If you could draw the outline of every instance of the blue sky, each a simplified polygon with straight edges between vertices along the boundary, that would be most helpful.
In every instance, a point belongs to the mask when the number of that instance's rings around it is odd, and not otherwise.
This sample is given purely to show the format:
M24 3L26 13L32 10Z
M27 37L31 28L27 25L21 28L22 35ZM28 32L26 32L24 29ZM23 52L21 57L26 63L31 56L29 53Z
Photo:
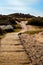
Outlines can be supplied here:
M28 14L28 13L32 15L39 16L43 16L43 0L0 0L0 14L5 14L6 16L6 14L19 13L24 13Z

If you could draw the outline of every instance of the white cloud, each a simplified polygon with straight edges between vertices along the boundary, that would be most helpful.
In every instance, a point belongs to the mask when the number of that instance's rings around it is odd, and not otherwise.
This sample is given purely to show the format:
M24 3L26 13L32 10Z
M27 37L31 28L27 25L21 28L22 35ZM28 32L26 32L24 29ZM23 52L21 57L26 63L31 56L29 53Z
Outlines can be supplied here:
M5 14L18 13L24 13L28 14L28 13L32 15L39 16L43 16L43 11L34 10L33 8L29 7L30 8L24 7L3 7L5 8L1 7L0 8L0 12L1 14Z
M38 0L26 0L31 3L36 2L38 2Z
M0 7L0 13L3 14L8 14L16 12L15 13L17 12L18 13L22 12L23 14L25 12L25 8L23 7Z
M25 5L30 4L35 4L40 0L23 0L23 2Z
M6 0L7 4L10 5L22 5L21 1L19 0Z
M35 9L30 6L27 7L26 5L26 1L29 5L29 3L33 4L34 2L34 4L38 2L38 0L6 0L7 4L7 6L0 7L0 13L2 14L6 14L17 13L15 12L20 13L20 12L23 13L27 13L38 16L43 16L43 12L40 11Z
M28 4L34 4L38 2L38 0L5 0L6 5L15 6L24 6Z

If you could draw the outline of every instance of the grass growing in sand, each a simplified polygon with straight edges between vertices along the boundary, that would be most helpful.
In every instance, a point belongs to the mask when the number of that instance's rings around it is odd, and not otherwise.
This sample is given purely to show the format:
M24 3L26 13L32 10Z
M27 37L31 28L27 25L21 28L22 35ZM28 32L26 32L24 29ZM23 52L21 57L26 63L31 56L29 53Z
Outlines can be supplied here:
M0 35L0 39L2 39L4 36L5 35Z
M22 29L14 29L14 32L18 32Z
M33 31L27 31L23 33L25 34L33 34L38 33L43 31L43 30L37 30Z

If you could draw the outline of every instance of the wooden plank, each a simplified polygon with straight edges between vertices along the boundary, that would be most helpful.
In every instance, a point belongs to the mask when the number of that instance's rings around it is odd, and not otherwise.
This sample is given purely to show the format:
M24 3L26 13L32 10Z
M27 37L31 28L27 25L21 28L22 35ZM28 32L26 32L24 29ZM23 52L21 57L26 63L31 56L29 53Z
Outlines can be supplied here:
M21 46L21 43L17 34L12 34L14 33L10 34L10 33L6 35L5 38L4 37L1 41L0 54L0 65L27 65L31 62L30 61L27 54L25 53L25 49L24 49L22 44Z
M24 50L22 45L18 45L20 46L16 45L18 46L12 45L1 45L0 51L19 51Z
M3 51L0 55L0 62L5 63L15 63L13 64L17 63L18 65L18 63L23 65L23 63L29 63L30 62L27 55L26 56L25 52L18 52L20 53L16 52L4 52L3 54Z

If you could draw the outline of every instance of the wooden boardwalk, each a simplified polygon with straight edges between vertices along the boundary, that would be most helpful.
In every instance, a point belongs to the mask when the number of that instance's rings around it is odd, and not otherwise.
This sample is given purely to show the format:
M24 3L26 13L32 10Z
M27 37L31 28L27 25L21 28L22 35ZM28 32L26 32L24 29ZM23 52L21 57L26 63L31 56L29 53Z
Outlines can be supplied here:
M8 33L1 41L1 42L0 46L1 44L0 49L0 65L31 65L30 62L30 61L27 54L26 53L24 48L20 41L18 34L14 33Z

